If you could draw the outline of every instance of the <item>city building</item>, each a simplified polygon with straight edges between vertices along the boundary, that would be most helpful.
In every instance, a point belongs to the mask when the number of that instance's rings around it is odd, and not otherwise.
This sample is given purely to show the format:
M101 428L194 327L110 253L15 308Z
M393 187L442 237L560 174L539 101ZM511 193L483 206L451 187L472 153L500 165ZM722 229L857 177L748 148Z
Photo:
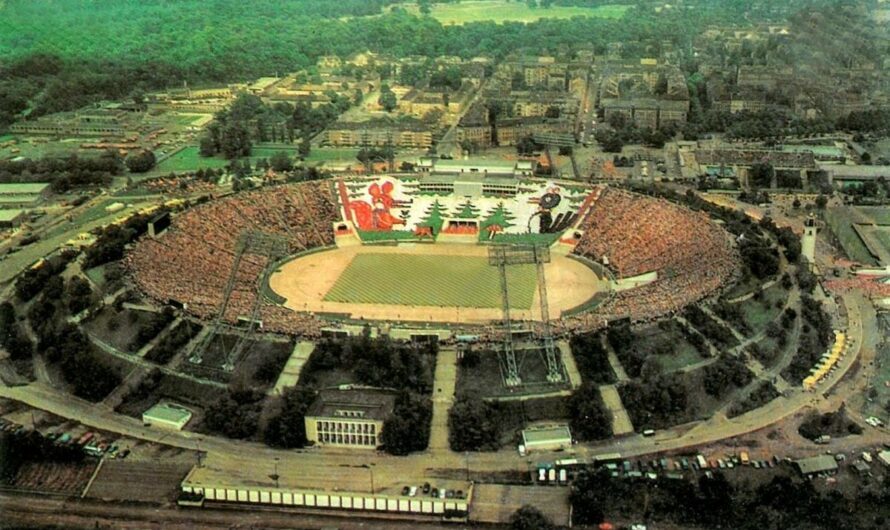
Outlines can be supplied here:
M389 144L396 147L409 148L427 148L432 145L433 137L433 130L418 120L410 119L392 120L378 119L361 122L352 122L338 121L328 127L324 133L324 143L331 146L338 147L383 146Z
M387 390L359 387L321 389L316 399L309 408L304 418L307 440L322 446L349 447L372 449L383 443L381 436L385 420L392 414L395 401L395 393Z

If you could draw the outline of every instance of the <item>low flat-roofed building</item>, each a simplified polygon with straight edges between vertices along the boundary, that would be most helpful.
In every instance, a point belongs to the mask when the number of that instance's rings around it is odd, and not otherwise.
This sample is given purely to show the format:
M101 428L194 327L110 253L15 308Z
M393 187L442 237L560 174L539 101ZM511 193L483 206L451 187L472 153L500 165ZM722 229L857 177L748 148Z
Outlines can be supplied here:
M572 446L572 439L570 430L567 425L552 425L529 428L522 431L523 444L527 451L549 451L568 448Z
M0 229L11 228L19 226L22 222L25 216L25 211L21 209L0 209Z
M518 181L511 176L505 176L498 174L489 174L482 172L466 172L462 173L435 173L422 177L418 188L421 192L430 193L452 194L459 196L477 197L488 196L514 196L518 191Z
M51 189L49 183L7 183L5 184L0 184L0 207L13 208L30 207L35 206L49 196Z
M390 390L362 387L346 387L321 390L305 415L304 421L307 439L321 446L348 447L373 449L382 444L382 433L384 421L393 413L396 394Z
M890 166L852 165L846 165L837 164L833 165L825 165L821 167L828 174L830 182L839 181L865 181L876 180L883 176L886 179L890 179Z
M144 424L177 430L181 430L189 422L193 415L192 411L180 405L170 402L159 402L143 413L142 418Z
M819 455L814 457L804 458L793 462L803 476L808 476L823 473L835 473L838 468L837 463L833 457L829 455Z

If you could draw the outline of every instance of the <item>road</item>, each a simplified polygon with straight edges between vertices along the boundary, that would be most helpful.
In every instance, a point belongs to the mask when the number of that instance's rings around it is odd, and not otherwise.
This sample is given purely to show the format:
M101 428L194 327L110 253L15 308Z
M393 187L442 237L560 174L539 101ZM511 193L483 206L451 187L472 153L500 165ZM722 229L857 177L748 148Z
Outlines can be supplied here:
M299 451L278 451L258 443L232 440L190 432L166 432L144 427L137 419L114 414L37 381L24 387L0 387L0 395L104 431L187 449L206 451L205 465L229 483L273 484L269 476L272 462L278 459L280 474L295 486L305 484L318 488L343 490L352 485L359 491L365 491L363 475L344 465L345 461L372 467L377 489L395 486L410 480L438 476L449 470L468 468L472 474L500 471L526 471L527 463L510 447L494 453L457 454L437 447L405 457L395 457L379 453L358 454L348 451L310 449ZM818 403L825 392L842 378L854 363L862 348L863 319L857 315L870 316L861 307L869 302L859 295L850 294L843 297L851 315L850 329L851 350L843 359L840 368L818 387L818 394L795 389L788 397L781 397L761 408L732 419L716 416L682 432L667 429L650 438L636 436L574 447L571 452L582 458L604 453L618 452L628 458L663 451L677 451L757 431ZM535 454L534 460L563 457L565 453ZM866 323L867 328L873 332L874 323Z

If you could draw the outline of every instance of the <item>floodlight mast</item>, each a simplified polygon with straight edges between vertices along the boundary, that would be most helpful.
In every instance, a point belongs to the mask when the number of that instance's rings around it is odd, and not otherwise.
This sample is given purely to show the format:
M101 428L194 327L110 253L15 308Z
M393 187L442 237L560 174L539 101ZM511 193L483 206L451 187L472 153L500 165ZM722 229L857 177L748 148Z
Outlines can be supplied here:
M498 267L502 301L502 319L504 335L501 361L505 384L509 387L515 387L523 384L518 370L521 363L517 359L516 347L513 341L509 301L509 289L507 279L507 266L531 264L536 266L541 310L541 334L543 341L544 356L548 372L547 378L549 382L557 383L563 381L563 374L553 339L549 323L549 311L544 270L544 264L550 262L549 247L537 245L526 246L504 245L493 245L488 248L489 265Z

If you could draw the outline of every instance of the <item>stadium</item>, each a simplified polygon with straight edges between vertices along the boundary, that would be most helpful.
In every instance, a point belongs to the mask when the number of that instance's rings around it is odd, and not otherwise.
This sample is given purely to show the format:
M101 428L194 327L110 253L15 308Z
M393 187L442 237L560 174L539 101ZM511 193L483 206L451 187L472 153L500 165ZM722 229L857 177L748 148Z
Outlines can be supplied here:
M152 300L177 306L214 325L314 338L359 333L369 323L385 327L394 338L482 341L510 349L514 335L548 343L552 338L600 329L615 319L647 321L666 316L719 291L736 277L739 261L729 234L706 215L670 202L607 186L592 186L520 176L459 175L420 174L341 178L279 185L217 198L175 214L169 228L157 237L146 236L130 250L124 261L136 285Z

